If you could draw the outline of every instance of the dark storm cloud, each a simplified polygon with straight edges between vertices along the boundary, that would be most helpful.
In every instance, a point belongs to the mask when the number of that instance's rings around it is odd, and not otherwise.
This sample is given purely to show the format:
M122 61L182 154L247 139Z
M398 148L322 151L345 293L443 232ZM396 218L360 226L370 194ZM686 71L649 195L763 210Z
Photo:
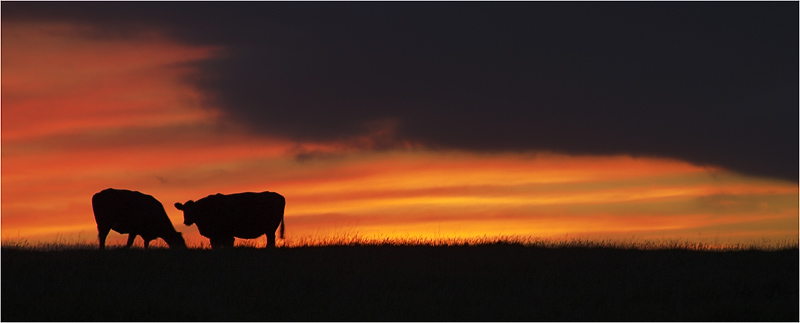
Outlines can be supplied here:
M29 19L69 20L95 24L97 35L122 36L147 28L159 28L183 43L225 46L225 57L198 63L203 76L189 82L215 96L215 103L226 110L227 116L259 133L304 141L341 141L373 132L376 124L395 124L391 139L419 141L433 148L490 151L546 150L571 154L623 154L677 158L701 165L721 166L747 174L798 181L798 2L746 3L627 3L472 3L252 3L2 3L2 20Z

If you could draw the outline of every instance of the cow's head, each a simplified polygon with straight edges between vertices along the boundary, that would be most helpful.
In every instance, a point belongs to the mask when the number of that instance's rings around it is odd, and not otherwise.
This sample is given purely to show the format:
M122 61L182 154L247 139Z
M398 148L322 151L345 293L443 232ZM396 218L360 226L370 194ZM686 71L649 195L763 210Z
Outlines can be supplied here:
M177 202L173 205L178 209L183 211L184 215L184 225L189 226L196 222L197 216L198 211L194 201L190 200L183 204Z
M167 243L171 249L186 249L187 247L185 241L180 232L174 232L174 234L171 234L161 238L167 242Z

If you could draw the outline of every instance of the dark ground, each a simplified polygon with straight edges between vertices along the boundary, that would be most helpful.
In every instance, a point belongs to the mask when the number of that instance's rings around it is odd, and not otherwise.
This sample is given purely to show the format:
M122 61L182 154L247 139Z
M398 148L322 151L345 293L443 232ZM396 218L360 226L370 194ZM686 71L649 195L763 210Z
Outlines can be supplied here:
M357 246L214 250L91 250L37 251L2 248L2 305L0 319L7 321L377 321L788 321L799 321L798 250L708 252L680 250L645 251L602 248L570 248L552 249L499 244L478 246Z

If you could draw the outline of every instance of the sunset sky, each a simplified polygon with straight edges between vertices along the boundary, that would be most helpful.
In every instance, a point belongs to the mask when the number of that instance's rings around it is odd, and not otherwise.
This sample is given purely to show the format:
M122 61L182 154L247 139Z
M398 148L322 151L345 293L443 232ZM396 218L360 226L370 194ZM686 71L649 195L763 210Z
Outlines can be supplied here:
M286 241L354 234L387 238L517 236L552 238L687 240L726 243L798 240L798 69L798 2L544 3L540 2L466 3L177 2L83 3L2 2L2 12L2 188L2 241L97 241L90 196L108 187L140 191L160 199L177 230L194 246L207 239L182 224L182 214L172 204L219 193L274 191L286 196ZM125 237L113 232L109 241L123 241Z

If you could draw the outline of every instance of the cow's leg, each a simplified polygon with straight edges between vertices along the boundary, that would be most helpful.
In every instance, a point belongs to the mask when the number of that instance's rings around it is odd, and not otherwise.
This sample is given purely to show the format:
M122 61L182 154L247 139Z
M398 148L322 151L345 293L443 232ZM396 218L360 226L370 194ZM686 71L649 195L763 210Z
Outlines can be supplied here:
M98 231L99 247L100 251L105 249L105 244L107 236L110 232L110 228L108 228L98 227Z
M126 248L131 248L131 247L133 244L136 237L136 234L132 233L130 233L128 237L127 244Z
M235 240L235 237L231 236L231 237L225 239L223 243L225 247L233 248Z
M218 238L209 238L212 250L213 249L217 249L223 247L223 245L222 241Z
M235 240L236 239L232 236L228 237L223 237L209 238L212 249L233 247Z
M267 244L265 248L274 248L276 244L276 236L275 232L267 232L266 235L267 240Z

